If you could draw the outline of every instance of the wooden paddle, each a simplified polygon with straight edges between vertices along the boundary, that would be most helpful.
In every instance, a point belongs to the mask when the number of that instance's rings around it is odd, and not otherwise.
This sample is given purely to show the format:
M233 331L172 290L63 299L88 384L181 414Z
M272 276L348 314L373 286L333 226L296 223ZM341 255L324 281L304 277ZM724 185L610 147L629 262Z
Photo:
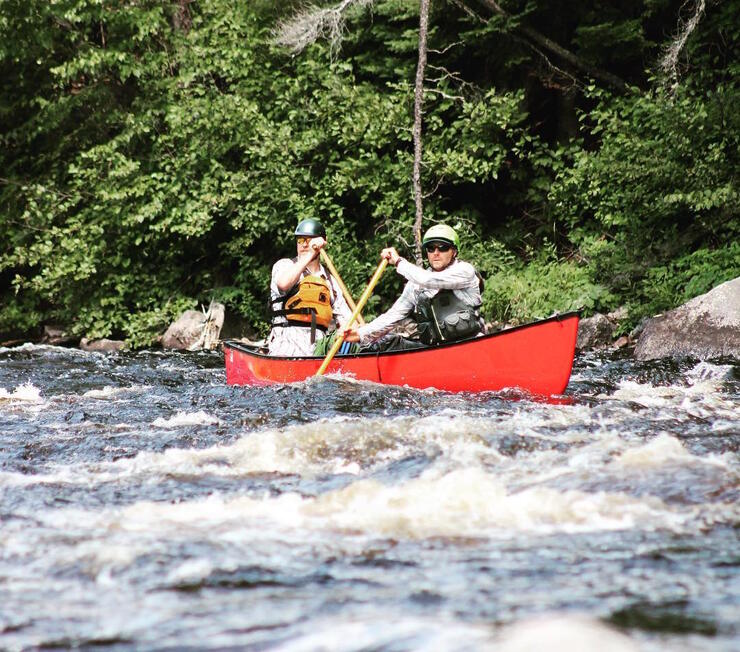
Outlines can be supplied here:
M351 326L354 322L369 298L374 288L378 282L388 263L387 259L383 259L376 270L363 293L360 297L354 310L349 320L344 326L344 328ZM340 333L336 338L320 367L316 373L317 377L323 374L344 340L344 334Z
M331 259L324 249L321 249L320 256L323 263L328 267L331 274L337 281L348 305L354 312L356 305L348 289L339 275ZM365 322L361 314L358 314L357 321L360 325L364 325Z

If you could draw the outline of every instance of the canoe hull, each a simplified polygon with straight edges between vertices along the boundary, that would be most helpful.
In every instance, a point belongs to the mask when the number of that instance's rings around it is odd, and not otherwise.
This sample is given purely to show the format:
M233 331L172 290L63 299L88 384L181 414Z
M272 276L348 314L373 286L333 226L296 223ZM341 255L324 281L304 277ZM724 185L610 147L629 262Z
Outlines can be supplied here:
M498 391L507 388L516 388L542 396L561 394L567 386L572 368L579 318L578 313L569 313L481 337L424 349L386 353L370 353L334 357L327 370L327 374L343 374L361 380L420 388L433 388L454 392ZM264 385L302 381L315 374L323 361L321 357L292 358L268 356L237 342L227 341L224 345L227 383L231 385Z

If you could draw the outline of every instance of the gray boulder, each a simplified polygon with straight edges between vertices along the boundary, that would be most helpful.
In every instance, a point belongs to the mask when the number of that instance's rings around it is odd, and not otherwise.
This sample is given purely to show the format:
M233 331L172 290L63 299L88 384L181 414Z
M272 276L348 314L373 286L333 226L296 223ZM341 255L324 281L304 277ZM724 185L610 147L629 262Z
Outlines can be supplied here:
M616 323L601 313L597 313L590 317L580 320L578 330L576 345L576 349L580 351L605 347L611 344L616 327Z
M42 337L39 343L51 345L62 346L76 345L79 341L79 337L75 337L67 334L63 327L52 325L45 325Z
M648 321L640 335L635 351L636 358L640 360L689 356L704 360L710 358L727 356L740 358L740 277L724 283L703 295L699 296L671 311L655 317Z
M92 352L106 352L119 351L125 348L125 342L122 341L105 339L90 340L86 338L82 338L79 345L80 349Z
M202 334L204 322L204 315L201 311L195 310L185 310L177 320L170 325L162 338L161 343L164 348L186 350L198 340Z
M164 348L193 351L203 349L214 349L218 344L219 335L224 322L224 305L212 301L206 313L195 310L187 310L173 323L169 327L161 339L161 344Z

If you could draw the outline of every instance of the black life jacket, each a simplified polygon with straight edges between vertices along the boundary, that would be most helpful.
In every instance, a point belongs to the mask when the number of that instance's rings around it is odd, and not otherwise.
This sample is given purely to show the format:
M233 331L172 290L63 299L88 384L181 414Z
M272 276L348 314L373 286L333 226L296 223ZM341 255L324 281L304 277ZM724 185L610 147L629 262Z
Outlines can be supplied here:
M419 339L426 344L434 344L456 341L477 335L482 329L482 322L479 311L480 305L470 306L466 304L449 289L441 289L432 298L420 291L416 294L416 305L413 315L416 322Z

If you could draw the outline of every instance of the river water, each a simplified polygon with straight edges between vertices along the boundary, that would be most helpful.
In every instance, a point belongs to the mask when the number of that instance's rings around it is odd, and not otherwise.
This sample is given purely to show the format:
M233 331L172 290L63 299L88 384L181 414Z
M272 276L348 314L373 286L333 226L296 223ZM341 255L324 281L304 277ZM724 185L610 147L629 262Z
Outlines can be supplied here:
M281 387L243 388L226 386L222 355L151 352L103 354L46 346L26 345L0 351L0 649L211 649L304 651L517 650L681 651L740 650L740 366L727 362L639 363L620 354L578 356L564 402L534 401L513 392L458 395L326 378Z

